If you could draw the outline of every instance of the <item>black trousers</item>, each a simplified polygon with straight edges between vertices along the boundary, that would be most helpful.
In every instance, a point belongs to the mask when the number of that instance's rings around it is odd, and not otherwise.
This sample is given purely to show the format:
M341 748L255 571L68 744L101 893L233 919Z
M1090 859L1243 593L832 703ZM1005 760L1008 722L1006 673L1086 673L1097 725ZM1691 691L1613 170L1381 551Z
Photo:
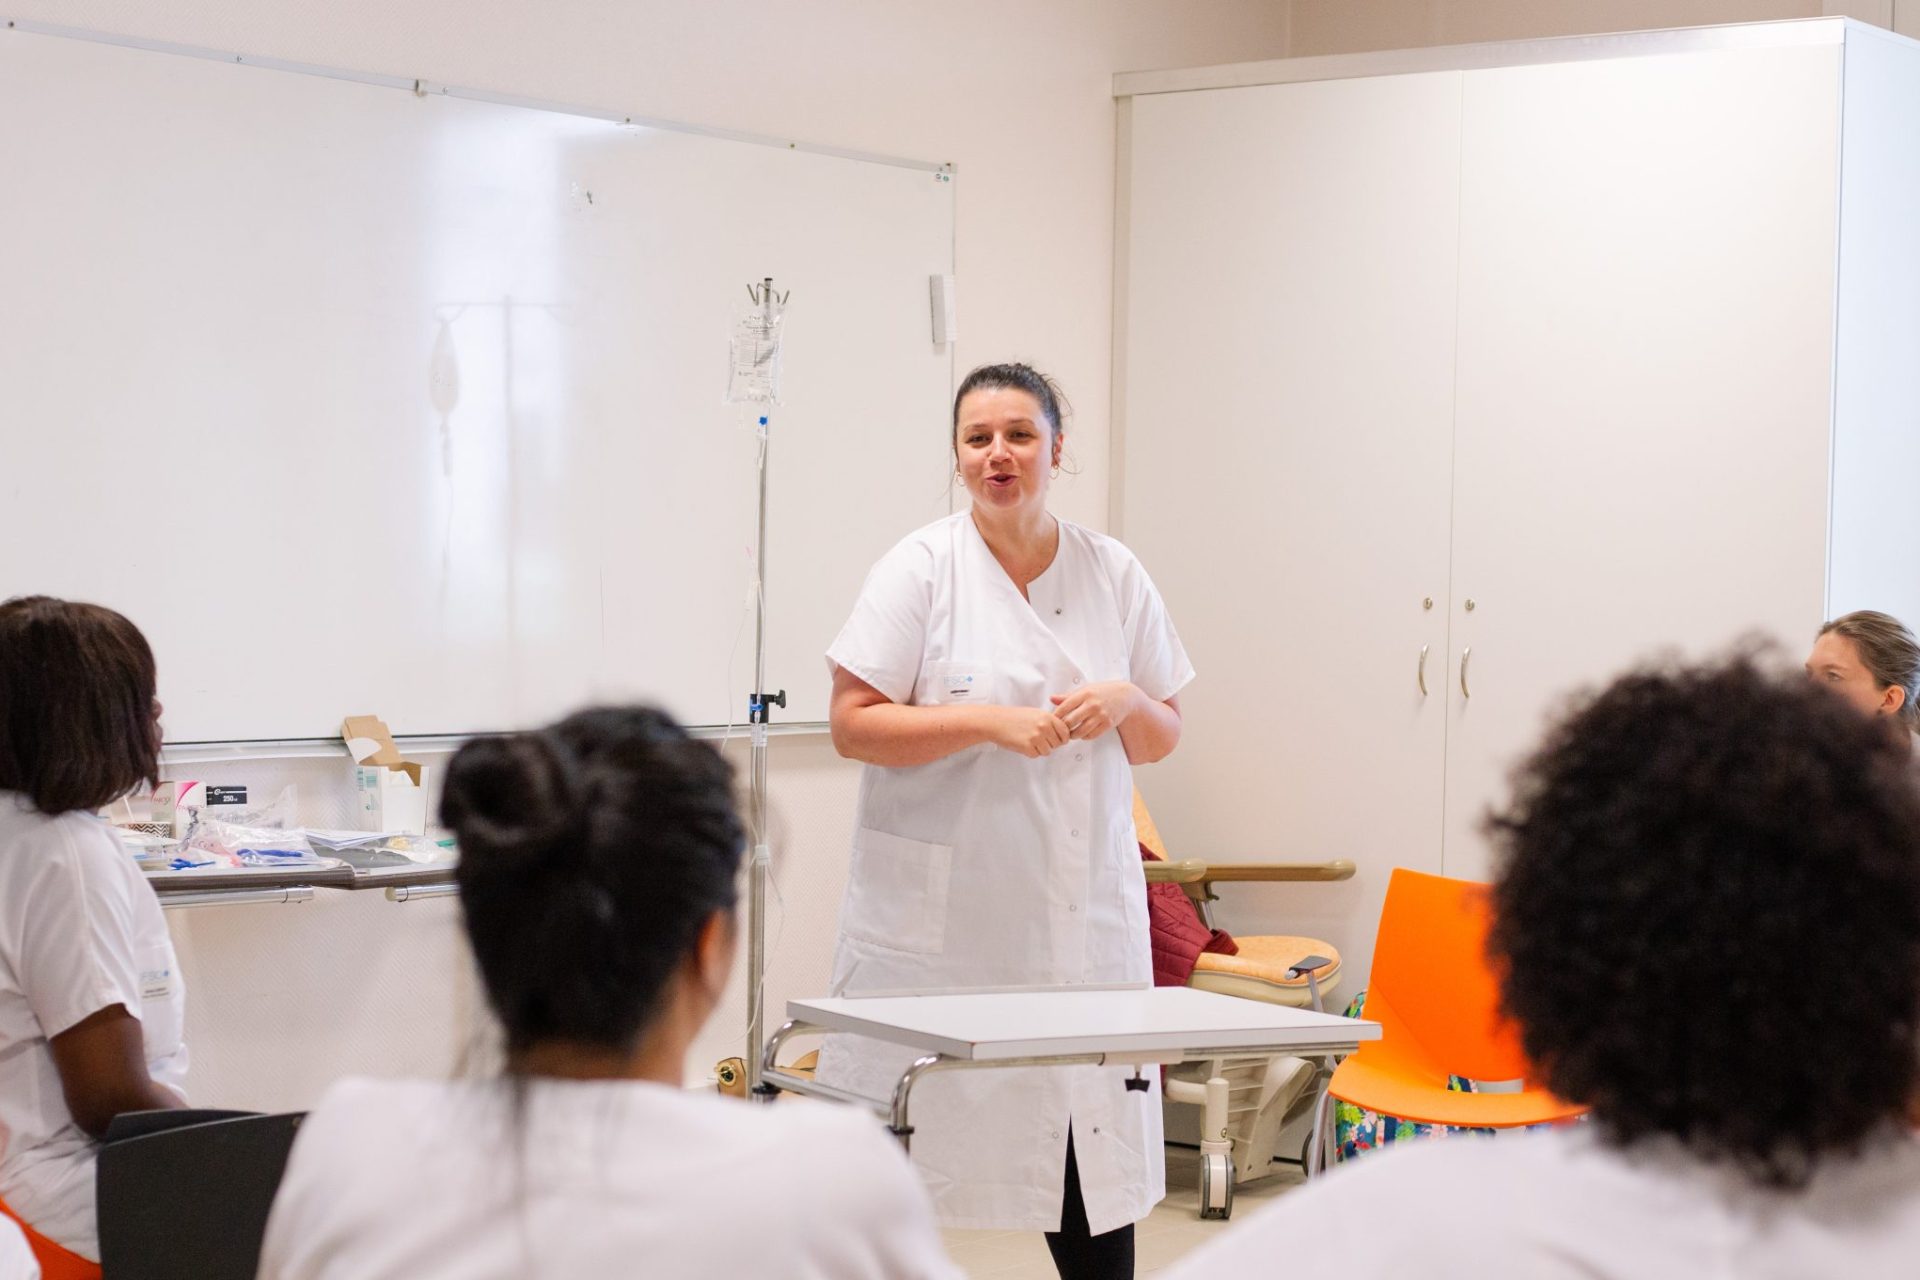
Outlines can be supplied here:
M1099 1235L1090 1234L1071 1129L1068 1138L1061 1229L1046 1234L1045 1238L1061 1280L1133 1280L1135 1264L1135 1234L1133 1223Z

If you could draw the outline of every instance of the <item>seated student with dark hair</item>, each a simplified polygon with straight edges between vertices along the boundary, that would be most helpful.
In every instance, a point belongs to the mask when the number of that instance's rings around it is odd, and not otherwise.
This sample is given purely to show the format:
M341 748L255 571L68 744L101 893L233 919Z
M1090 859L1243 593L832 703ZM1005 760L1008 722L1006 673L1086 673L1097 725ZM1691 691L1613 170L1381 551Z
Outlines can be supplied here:
M725 989L735 945L736 884L743 842L727 762L658 711L605 709L581 712L544 731L473 741L449 767L442 812L462 851L457 874L467 936L509 1053L505 1080L336 1085L302 1126L269 1223L260 1272L262 1280L483 1280L494 1277L812 1277L839 1280L957 1276L938 1241L929 1201L903 1151L870 1114L836 1105L792 1101L770 1108L681 1088L684 1056Z
M120 1112L178 1107L188 1058L182 1039L184 995L171 941L156 897L111 829L92 812L156 777L160 741L154 657L146 641L129 620L105 607L26 596L0 603L0 1202L0 1209L21 1222L49 1280L99 1275L94 1195L96 1141Z
M1907 1126L1920 1062L1920 796L1908 785L1906 749L1824 689L1735 663L1628 675L1583 704L1522 769L1511 808L1490 821L1504 857L1493 893L1492 958L1501 969L1504 1001L1546 1086L1591 1108L1590 1123L1486 1139L1455 1137L1370 1156L1294 1193L1189 1258L1173 1276L1296 1275L1657 1279L1664 1277L1904 1277L1920 1274L1920 1148Z

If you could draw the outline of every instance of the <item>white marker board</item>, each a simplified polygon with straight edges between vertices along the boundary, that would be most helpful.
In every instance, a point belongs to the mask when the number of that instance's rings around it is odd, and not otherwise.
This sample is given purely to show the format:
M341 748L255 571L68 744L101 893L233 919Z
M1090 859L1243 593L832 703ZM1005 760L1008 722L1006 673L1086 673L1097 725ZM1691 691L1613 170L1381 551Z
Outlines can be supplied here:
M752 280L788 291L782 405L771 409L767 684L790 691L786 721L826 718L825 650L869 566L898 537L949 510L946 414L952 359L931 337L927 278L954 270L951 173L915 166L39 32L0 32L0 461L0 596L34 592L97 600L133 617L156 646L169 742L331 737L345 714L379 713L398 734L456 734L533 725L591 699L653 699L694 725L742 720L753 673L754 413L725 403L728 327Z

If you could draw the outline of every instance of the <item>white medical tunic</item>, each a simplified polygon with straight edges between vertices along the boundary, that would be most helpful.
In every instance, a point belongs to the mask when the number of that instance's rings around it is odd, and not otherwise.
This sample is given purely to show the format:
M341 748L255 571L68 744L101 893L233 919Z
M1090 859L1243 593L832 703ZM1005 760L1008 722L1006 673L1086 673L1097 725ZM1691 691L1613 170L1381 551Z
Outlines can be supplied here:
M924 766L864 768L832 982L836 996L1152 982L1144 880L1131 813L1131 772L1117 731L1091 741L1072 741L1038 760L982 743ZM1130 681L1159 702L1176 694L1195 674L1154 586L1132 552L1113 539L1061 520L1057 555L1022 597L964 511L905 537L874 568L828 658L898 704L925 706L974 703L1052 709L1051 698L1099 681ZM1054 1231L1059 1224L1070 1125L1091 1232L1098 1234L1141 1219L1165 1193L1158 1089L1128 1091L1129 1068L1067 1067L932 1073L911 1094L912 1157L932 1191L944 1226ZM870 1097L886 1098L914 1052L863 1038L836 1035L822 1049L820 1079Z
M768 1107L649 1082L540 1080L526 1087L518 1114L504 1081L345 1081L333 1087L302 1125L268 1223L258 1275L263 1280L520 1280L524 1277L704 1280L786 1276L797 1280L959 1280L960 1273L943 1252L926 1198L895 1141L871 1114L837 1105L790 1100Z
M120 1004L140 1022L148 1071L154 1080L180 1092L189 1061L183 1037L184 989L159 901L107 823L89 814L42 815L20 794L0 791L0 1199L43 1235L86 1258L98 1258L94 1200L95 1144L70 1115L48 1041L102 1009Z
M1398 1145L1336 1169L1232 1228L1167 1272L1169 1280L1200 1280L1279 1273L1359 1280L1693 1280L1709 1276L1750 1280L1804 1280L1808 1277L1902 1280L1920 1273L1920 1143L1901 1133L1857 1160L1830 1162L1801 1194L1767 1190L1721 1166L1706 1165L1671 1143L1651 1143L1626 1152L1606 1145L1589 1125L1483 1139L1450 1139Z
M23 1233L12 1219L0 1216L0 1280L40 1280L41 1269Z

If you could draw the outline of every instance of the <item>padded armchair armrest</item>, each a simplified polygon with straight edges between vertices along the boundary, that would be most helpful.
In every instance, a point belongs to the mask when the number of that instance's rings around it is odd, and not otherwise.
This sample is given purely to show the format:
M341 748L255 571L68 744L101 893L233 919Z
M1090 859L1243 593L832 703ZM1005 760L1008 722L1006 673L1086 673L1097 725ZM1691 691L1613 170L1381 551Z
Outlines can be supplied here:
M1320 862L1306 862L1201 863L1203 874L1196 878L1202 882L1345 881L1355 875L1355 864L1345 859L1334 859Z
M1340 859L1314 863L1208 863L1193 858L1174 861L1143 862L1146 882L1197 885L1224 882L1330 882L1350 879L1355 873L1355 866L1351 861Z
M1197 884L1205 880L1209 870L1208 865L1197 860L1142 862L1147 883Z

